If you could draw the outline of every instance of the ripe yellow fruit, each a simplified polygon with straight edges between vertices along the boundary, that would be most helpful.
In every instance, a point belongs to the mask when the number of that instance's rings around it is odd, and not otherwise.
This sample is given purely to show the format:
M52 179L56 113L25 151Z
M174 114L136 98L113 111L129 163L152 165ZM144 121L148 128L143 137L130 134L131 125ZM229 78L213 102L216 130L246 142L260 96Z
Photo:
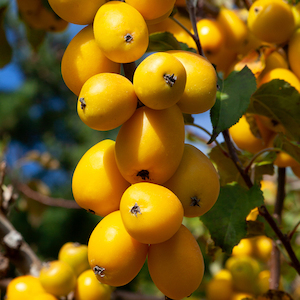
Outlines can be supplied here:
M228 48L234 49L236 50L241 47L246 40L248 35L248 30L247 26L233 10L223 7L221 7L220 11L217 17L217 21L222 29L225 37L225 46Z
M202 280L204 272L204 263L202 254L199 246L196 240L190 231L183 225L181 227L173 237L163 243L155 244L149 246L148 261L148 266L150 275L154 283L161 292L168 297L175 300L179 300L192 294L199 286Z
M75 288L76 284L76 276L73 269L70 265L63 261L55 260L45 263L40 271L39 279L42 285L46 292L54 295L59 297L61 296L65 296Z
M272 239L271 239L266 236L260 236L255 238L254 243L255 247L254 248L254 255L258 258L263 261L267 261L270 259L272 250Z
M296 165L291 167L292 171L296 177L297 176L299 179L300 177L300 164L299 163Z
M252 299L254 298L254 294L252 293L238 292L234 292L232 296L231 300L237 300Z
M176 104L164 110L153 110L145 106L138 108L132 117L122 125L116 139L116 161L119 169L123 177L130 183L135 183L145 181L161 184L168 180L174 173L179 165L183 154L184 146L185 133L183 115Z
M270 288L270 270L263 270L258 274L257 283L257 294L262 294L267 292ZM283 290L282 277L281 275L280 277L279 286L279 290Z
M234 293L233 288L232 279L216 278L212 278L208 283L206 287L206 294L207 300L231 300L233 293Z
M106 131L114 129L120 126L132 116L136 109L137 105L137 97L134 91L133 84L126 77L119 74L111 73L100 73L89 78L84 84L79 95L77 105L77 111L80 118L86 125L95 130Z
M93 25L95 39L103 52L110 60L121 63L128 63L138 60L146 52L149 42L147 25L142 15L132 6L126 3L118 1L110 1L100 7L95 17Z
M182 112L191 114L195 114L202 113L210 109L214 104L216 99L217 85L217 77L216 72L212 64L206 59L200 55L191 52L180 50L172 50L167 52L175 56L184 66L186 70L187 74L187 79L184 93L180 99L177 103Z
M87 210L98 215L104 216L114 211L119 209L119 204L123 193L130 184L123 178L118 169L115 159L115 142L107 139L98 143L89 149L82 157L75 169L72 180L72 189L74 198L78 205Z
M79 276L77 280L77 284L75 290L75 300L109 300L111 295L112 291L111 287L98 281L93 271L93 270L90 269L85 271Z
M78 96L83 85L88 79L94 75L101 73L120 73L120 64L109 60L103 53L98 46L94 38L92 24L82 29L71 41L67 47L62 58L61 65L61 71L63 79L68 88L76 95Z
M235 256L241 256L245 255L252 256L254 252L254 242L253 238L243 238L245 239L241 239L238 245L234 246L232 250L232 255Z
M291 36L295 28L295 23L293 14L291 8L285 1L281 0L257 0L250 6L247 22L249 29L260 39L266 42L280 44L287 42Z
M7 299L18 299L31 300L34 295L45 292L45 291L39 279L40 278L35 277L31 275L24 275L16 277L15 278L11 280L7 287L6 295Z
M120 206L120 211L124 225L128 233L139 242L147 244L154 244L163 242L172 237L178 230L181 225L183 218L183 208L181 203L175 194L171 191L163 186L152 183L145 182L141 182L132 185L125 191L121 199Z
M280 68L275 68L266 73L258 83L258 87L259 87L263 84L268 82L274 79L279 79L284 80L290 84L292 86L299 92L300 92L300 81L294 73L288 69Z
M139 100L145 105L153 109L164 109L176 104L184 92L186 81L186 72L184 67L180 61L170 54L162 52L158 52L150 55L141 62L136 69L133 78L133 84L135 92Z
M148 250L148 245L140 243L130 236L124 227L121 216L120 211L115 211L103 218L93 230L88 243L88 257L90 265L94 272L98 280L102 283L112 286L121 286L126 284L133 280L140 270L145 262Z
M267 144L273 133L273 132L265 127L260 123L258 118L256 118L257 125L259 126L259 130L262 138L255 137L250 128L250 126L247 120L245 115L243 115L238 122L230 128L229 127L229 132L234 142L239 149L245 150L251 153L256 153L267 147Z
M290 40L289 39L288 54L288 59L290 66L290 67L293 72L298 78L300 81L300 54L299 56L300 50L300 28L298 28L293 34ZM299 6L300 8L300 5L298 5Z
M162 16L168 14L166 17L171 14L173 8L175 3L175 0L163 0L165 1L157 0L125 0L126 4L127 3L139 11L143 17L146 21L146 22L149 21L160 18Z
M57 299L53 294L49 293L48 293L44 292L46 293L35 294L37 295L33 296L31 300L57 300Z
M86 0L48 0L49 4L57 15L68 22L76 24L85 25L91 24L98 9L98 8L106 2L106 0L84 1Z
M258 81L259 81L262 79L265 74L272 70L276 68L281 68L288 69L289 67L287 59L285 53L277 50L278 51L274 51L269 55L268 55L265 61L265 67L260 75L259 74Z
M70 242L66 242L60 249L58 255L58 259L67 263L72 267L76 275L77 276L78 276L84 271L90 268L88 261L87 252L87 245L85 245L78 243Z
M212 208L218 198L220 187L219 176L215 168L209 158L197 148L194 146L189 144L185 144L183 156L179 166L173 176L166 182L163 185L172 190L182 203L184 210L184 216L189 217L197 217L202 215Z
M233 283L235 290L243 292L250 293L254 290L255 281L260 271L260 265L258 261L250 256L245 255L243 256L233 256L228 259L225 264L225 267L231 272Z
M207 56L215 54L220 51L220 47L221 49L225 44L225 38L223 30L221 26L217 21L213 19L203 18L204 19L200 19L197 23L197 29L201 45L206 56Z

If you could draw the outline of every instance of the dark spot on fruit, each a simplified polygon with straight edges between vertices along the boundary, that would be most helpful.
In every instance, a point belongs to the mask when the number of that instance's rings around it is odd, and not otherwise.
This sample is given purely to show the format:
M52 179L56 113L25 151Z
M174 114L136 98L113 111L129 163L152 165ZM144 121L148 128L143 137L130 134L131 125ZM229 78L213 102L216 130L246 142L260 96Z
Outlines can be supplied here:
M191 201L190 206L196 206L200 207L200 199L199 199L195 196L193 197L191 197Z

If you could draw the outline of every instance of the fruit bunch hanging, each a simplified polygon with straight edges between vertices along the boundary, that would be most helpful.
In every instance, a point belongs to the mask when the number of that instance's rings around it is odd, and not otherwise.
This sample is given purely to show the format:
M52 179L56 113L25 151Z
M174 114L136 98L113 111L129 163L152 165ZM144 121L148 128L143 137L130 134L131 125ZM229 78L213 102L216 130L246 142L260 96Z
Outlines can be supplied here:
M171 299L181 299L193 293L201 283L204 272L204 262L198 243L190 231L182 223L184 217L199 217L209 210L216 202L219 192L219 176L209 158L194 146L185 143L185 129L183 113L198 114L209 110L215 103L217 88L217 76L213 65L201 55L183 50L149 53L145 56L149 43L149 24L159 23L170 15L174 7L175 0L167 1L131 1L96 1L82 8L79 0L76 7L72 1L48 1L52 8L63 19L73 23L86 25L71 41L63 56L61 66L63 79L70 90L78 96L77 109L78 115L85 124L94 130L107 131L120 127L115 141L108 139L100 141L85 153L75 169L72 180L72 189L75 201L83 208L103 218L91 233L88 244L88 255L89 263L99 281L110 286L123 286L135 278L146 261L153 281L160 291ZM127 79L121 72L121 66L125 71L128 64L133 65L138 59L142 60Z

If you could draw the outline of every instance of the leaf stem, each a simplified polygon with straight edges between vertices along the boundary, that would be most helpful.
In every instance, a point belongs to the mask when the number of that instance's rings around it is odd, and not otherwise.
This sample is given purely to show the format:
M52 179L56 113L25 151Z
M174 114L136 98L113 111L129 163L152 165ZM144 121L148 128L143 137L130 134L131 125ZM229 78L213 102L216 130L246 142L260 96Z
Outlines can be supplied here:
M171 19L176 23L184 30L195 40L195 36L191 33L191 31L184 26L180 21L175 18L173 17L175 16L169 16L170 20Z

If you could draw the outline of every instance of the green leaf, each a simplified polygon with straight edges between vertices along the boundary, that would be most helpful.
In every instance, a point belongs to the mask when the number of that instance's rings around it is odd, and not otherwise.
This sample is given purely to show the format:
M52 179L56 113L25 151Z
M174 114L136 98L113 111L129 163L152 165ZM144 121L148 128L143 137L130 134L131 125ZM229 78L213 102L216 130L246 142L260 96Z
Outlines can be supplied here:
M300 163L300 145L290 141L284 134L280 133L274 138L273 145L276 148L278 148L287 153Z
M222 82L220 79L218 82L219 88L215 105L212 108L210 112L211 121L213 126L213 133L209 143L213 142L220 133L234 125L247 110L250 103L250 98L252 94L256 88L256 82L255 78L253 74L246 65L240 72L233 72Z
M296 140L300 140L300 95L298 91L288 83L283 80L277 79L273 80L260 86L257 90L251 97L251 102L249 106L248 111L250 113L266 116L270 118L283 125L285 129L285 134L290 138Z
M263 205L264 201L262 192L256 184L250 189L247 190L236 183L233 183L221 188L219 197L216 203L207 213L200 217L201 220L210 232L211 236L215 243L215 245L221 247L224 252L231 254L233 247L238 244L241 239L247 236L247 227L246 218L250 211L256 207Z
M2 68L7 65L11 61L13 53L12 51L12 47L10 45L7 40L6 35L4 28L4 19L7 8L8 7L7 4L5 5L1 5L0 10L0 46L1 44L0 51L0 68Z
M190 47L186 44L187 43L179 42L181 49L182 50L191 52L196 53L197 53L197 50L194 48Z
M147 51L148 52L164 51L173 50L181 50L181 47L174 35L169 32L157 32L159 33L154 33L150 34L149 39L149 45Z

